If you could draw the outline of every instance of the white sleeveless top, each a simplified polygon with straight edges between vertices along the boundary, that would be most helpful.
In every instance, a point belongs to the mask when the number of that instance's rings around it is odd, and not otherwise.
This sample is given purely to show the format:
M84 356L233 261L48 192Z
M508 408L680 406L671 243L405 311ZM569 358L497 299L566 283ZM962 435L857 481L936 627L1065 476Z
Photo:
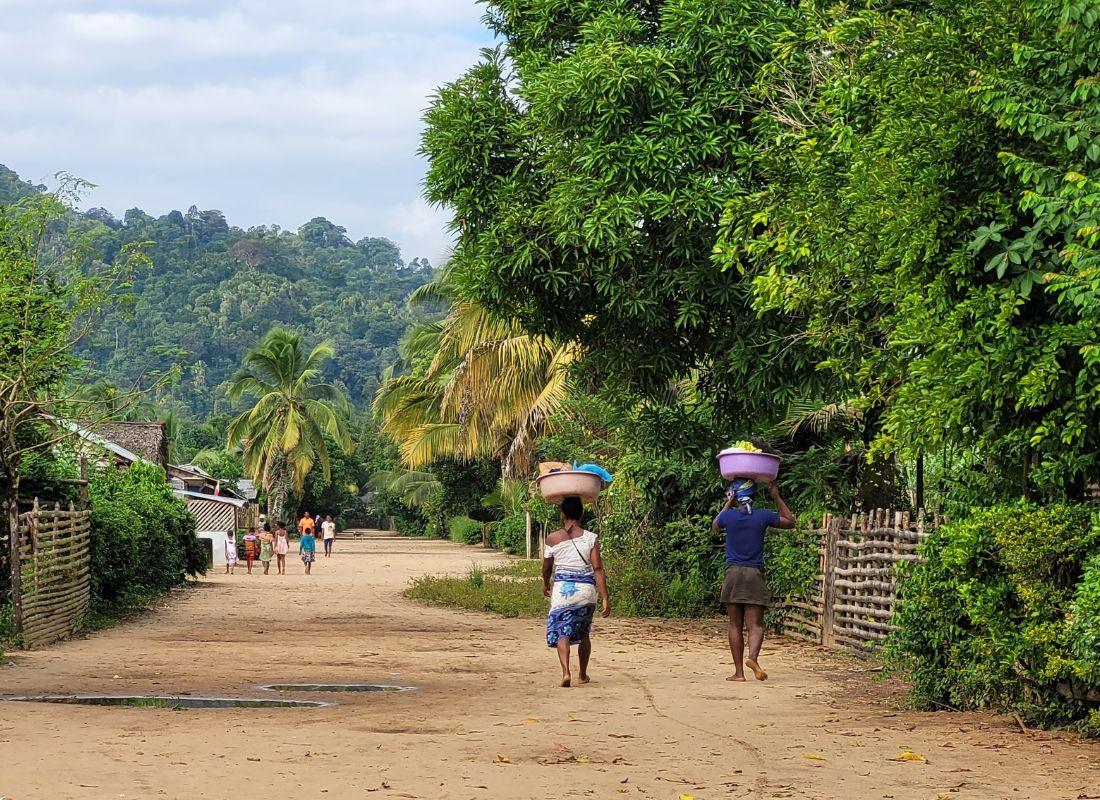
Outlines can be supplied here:
M564 540L555 545L547 544L544 548L543 558L554 558L554 568L575 571L585 571L591 569L591 553L598 541L597 534L584 530L580 536Z

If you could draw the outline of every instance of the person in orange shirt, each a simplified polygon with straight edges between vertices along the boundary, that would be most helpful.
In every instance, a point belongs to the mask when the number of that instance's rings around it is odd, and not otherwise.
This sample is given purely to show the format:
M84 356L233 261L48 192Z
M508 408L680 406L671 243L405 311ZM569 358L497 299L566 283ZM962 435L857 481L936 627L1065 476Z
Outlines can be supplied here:
M313 535L315 531L315 522L307 510L298 522L298 532L300 536L307 535Z

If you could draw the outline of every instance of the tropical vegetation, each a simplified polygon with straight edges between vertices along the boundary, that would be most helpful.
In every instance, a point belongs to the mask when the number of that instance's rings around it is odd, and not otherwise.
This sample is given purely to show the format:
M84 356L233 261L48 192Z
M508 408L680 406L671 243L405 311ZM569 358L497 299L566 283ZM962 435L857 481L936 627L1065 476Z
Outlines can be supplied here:
M487 2L486 21L500 43L462 76L440 88L426 117L427 196L451 210L456 242L447 275L452 309L475 307L505 330L571 348L568 395L555 405L535 436L534 459L599 461L617 476L596 518L620 606L633 613L700 613L712 608L719 560L707 523L722 498L712 454L730 442L756 437L784 456L783 486L798 510L847 512L879 506L936 506L952 521L928 546L929 565L915 575L896 645L900 665L913 669L918 703L1013 708L1042 723L1084 719L1080 698L1100 688L1073 635L1092 636L1091 489L1100 482L1100 317L1100 192L1100 9L1079 0L835 4L708 0L577 2ZM462 422L486 413L476 400L494 386L465 386L446 408L438 386L417 396L405 425L393 410L436 357L456 362L485 343L448 351L428 336L404 376L384 385L375 408L408 467L431 469L432 452L417 437L444 430L456 438ZM774 583L793 592L813 577L814 553L795 538L777 536L770 554ZM476 435L448 450L462 457L501 459L505 438ZM1041 529L1073 551L1023 553ZM529 497L522 511L549 525L553 513ZM1024 682L1029 688L1027 708L1008 700L1007 690ZM1033 506L998 506L1027 501L1050 504L1055 525ZM501 511L500 530L516 527L521 514Z
M257 347L245 356L244 367L235 377L228 394L234 403L243 397L254 398L253 406L230 421L226 434L229 447L240 445L244 469L267 494L269 512L273 519L282 519L288 485L300 494L315 463L320 464L325 480L331 477L328 436L347 453L353 446L346 420L348 403L341 391L331 384L319 382L324 364L335 353L330 345L321 343L306 354L300 335L281 328L272 328Z

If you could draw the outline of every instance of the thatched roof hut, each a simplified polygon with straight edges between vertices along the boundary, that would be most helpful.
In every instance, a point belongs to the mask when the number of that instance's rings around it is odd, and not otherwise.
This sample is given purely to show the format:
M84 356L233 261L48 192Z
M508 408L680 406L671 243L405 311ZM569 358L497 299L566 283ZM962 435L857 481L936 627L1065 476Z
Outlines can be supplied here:
M95 433L107 440L116 444L137 455L141 458L164 468L168 466L169 454L168 441L164 422L159 421L145 422L123 421L108 421L96 425L94 429Z

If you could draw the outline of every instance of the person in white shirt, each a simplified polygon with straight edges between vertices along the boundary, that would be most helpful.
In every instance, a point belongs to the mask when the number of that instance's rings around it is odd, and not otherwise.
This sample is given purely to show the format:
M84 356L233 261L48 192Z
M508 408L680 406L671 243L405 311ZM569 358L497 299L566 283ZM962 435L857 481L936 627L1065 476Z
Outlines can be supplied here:
M336 527L331 515L327 515L321 525L322 536L324 548L324 553L326 558L331 556L333 543L335 539Z
M582 528L583 503L579 497L566 497L560 507L564 518L564 528L550 534L546 541L542 571L544 595L552 599L545 632L548 646L557 650L562 669L561 687L571 686L570 661L570 646L577 643L580 670L578 684L589 683L588 666L591 653L590 631L598 596L601 602L601 615L606 618L612 613L597 535Z

